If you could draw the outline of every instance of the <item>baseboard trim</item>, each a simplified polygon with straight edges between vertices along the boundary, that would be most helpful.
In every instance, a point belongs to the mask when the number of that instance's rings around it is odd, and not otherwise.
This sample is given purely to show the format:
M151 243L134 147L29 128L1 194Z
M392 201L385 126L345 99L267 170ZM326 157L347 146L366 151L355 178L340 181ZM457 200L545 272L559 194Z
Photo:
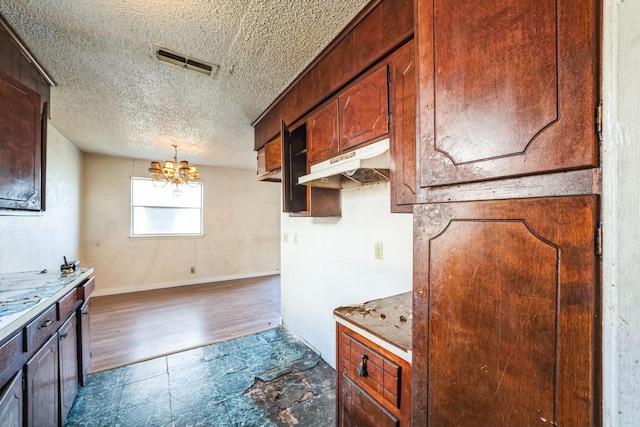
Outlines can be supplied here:
M97 289L93 292L92 297L106 296L136 292L155 290L182 286L195 285L207 283L223 282L226 281L251 278L281 274L279 270L274 271L253 273L236 275L222 276L207 278L202 278L180 281L166 282L137 286L119 287L107 289Z

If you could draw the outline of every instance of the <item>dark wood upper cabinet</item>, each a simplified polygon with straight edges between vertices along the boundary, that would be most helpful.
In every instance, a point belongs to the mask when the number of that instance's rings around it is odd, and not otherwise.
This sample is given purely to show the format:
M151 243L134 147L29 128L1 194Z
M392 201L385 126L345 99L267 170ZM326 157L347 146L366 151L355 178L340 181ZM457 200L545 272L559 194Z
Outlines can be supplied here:
M41 211L42 191L42 172L41 168L42 150L42 143L41 102L39 94L19 82L0 72L0 109L3 113L0 118L0 208L30 210Z
M298 178L309 173L307 137L307 124L305 123L293 129L288 128L282 122L282 147L283 155L282 174L283 196L283 212L288 212L291 216L312 217L328 217L341 215L340 189L313 188L298 184Z
M598 101L597 84L597 46L596 1L547 0L543 1L497 1L477 0L465 1L419 0L417 8L417 34L420 62L418 70L420 99L419 120L422 147L420 180L422 187L436 186L575 169L597 167L596 114Z
M282 119L288 124L294 123L340 90L370 68L377 62L407 41L412 37L414 26L414 0L372 0L345 28L329 45L267 109L254 123L254 150L258 150L279 133ZM290 93L296 92L292 98Z
M416 130L415 59L414 42L410 41L395 53L390 65L391 69L390 100L392 115L390 155L391 208L391 212L412 212L416 197Z
M309 164L313 164L332 157L338 154L340 150L339 141L338 108L338 100L336 99L314 113L307 119L307 142L309 150L308 157Z
M581 196L416 205L414 235L413 371L413 418L415 425L438 426L508 425L513 426L551 425L580 426L600 425L597 419L598 321L597 266L595 244L599 199L594 195Z
M50 85L55 83L0 14L0 112L0 189L0 209L39 211L45 210L46 139Z
M343 151L388 133L389 127L388 73L388 68L384 65L372 74L350 87L340 94L338 99L339 103L340 150Z

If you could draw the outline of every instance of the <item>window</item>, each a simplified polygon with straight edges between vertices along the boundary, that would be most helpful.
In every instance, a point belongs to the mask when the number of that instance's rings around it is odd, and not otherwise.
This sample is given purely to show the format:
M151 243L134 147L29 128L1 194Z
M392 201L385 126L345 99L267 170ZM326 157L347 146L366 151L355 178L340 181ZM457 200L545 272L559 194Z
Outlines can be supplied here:
M154 185L151 179L132 177L131 182L131 236L187 236L203 234L202 217L203 196L202 191L202 183L196 183L192 186L186 185L181 186L182 193L178 196L174 195L175 186L168 184L164 187L158 187Z

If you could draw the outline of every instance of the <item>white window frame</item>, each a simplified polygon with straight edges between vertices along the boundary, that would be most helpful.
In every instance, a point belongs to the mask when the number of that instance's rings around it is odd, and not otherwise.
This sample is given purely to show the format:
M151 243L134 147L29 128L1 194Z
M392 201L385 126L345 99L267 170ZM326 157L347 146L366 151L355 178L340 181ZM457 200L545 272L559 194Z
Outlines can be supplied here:
M135 204L134 185L135 181L145 181L152 182L151 178L131 177L130 208L130 237L135 238L162 237L200 237L204 235L204 226L203 222L204 212L204 205L203 184L202 182L191 184L192 188L183 188L188 186L186 185L182 187L185 191L192 191L195 189L200 189L200 206L183 207L159 204L157 205L152 205L141 203ZM173 233L169 232L143 233L134 233L134 221L135 215L133 210L137 207L141 207L151 209L157 208L162 209L199 209L199 232L195 233ZM167 184L165 187L157 189L171 193L175 190L175 185ZM173 193L170 197L178 199Z

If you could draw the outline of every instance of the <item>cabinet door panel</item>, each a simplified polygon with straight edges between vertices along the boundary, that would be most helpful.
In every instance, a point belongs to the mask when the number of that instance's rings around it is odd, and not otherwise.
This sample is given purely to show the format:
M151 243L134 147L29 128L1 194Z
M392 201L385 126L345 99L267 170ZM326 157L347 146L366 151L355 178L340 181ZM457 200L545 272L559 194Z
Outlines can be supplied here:
M381 68L366 78L352 86L339 96L340 149L342 151L387 133L388 129L388 87L387 66Z
M337 99L315 113L307 119L307 129L308 161L310 165L317 163L335 156L339 153L338 120L338 102Z
M596 195L571 197L420 205L416 206L414 276L414 409L413 418L420 425L538 425L545 420L554 425L594 425L596 351L596 266L594 245L597 205Z
M79 385L78 352L78 332L75 312L64 324L59 331L59 356L60 378L60 415L63 422L69 412L77 394Z
M2 114L0 118L0 148L2 152L0 159L0 208L6 208L32 210L41 210L41 204L41 107L40 95L17 81L4 74L0 74L0 110Z
M411 212L416 199L416 143L415 66L414 42L411 41L401 48L401 54L392 62L392 94L393 100L392 104L393 118L392 124L393 136L391 143L390 169L391 173L391 212Z
M0 395L0 425L4 427L23 427L23 393L22 382L23 380L22 371L19 371L4 388L2 393Z
M476 0L468 1L420 0L418 8L420 67L420 117L422 152L421 186L434 186L561 170L594 167L597 162L595 112L597 103L596 72L595 1L575 2L569 0L519 1L496 1Z
M27 425L29 427L57 426L59 421L59 404L58 383L59 379L58 356L58 335L56 334L27 362L25 371L26 375L26 393L25 398Z
M84 386L91 367L90 335L90 308L91 300L87 298L83 305L77 311L79 317L78 322L79 331L78 334L78 339L80 340L79 351L79 362L81 370L79 373L80 375L80 384Z

